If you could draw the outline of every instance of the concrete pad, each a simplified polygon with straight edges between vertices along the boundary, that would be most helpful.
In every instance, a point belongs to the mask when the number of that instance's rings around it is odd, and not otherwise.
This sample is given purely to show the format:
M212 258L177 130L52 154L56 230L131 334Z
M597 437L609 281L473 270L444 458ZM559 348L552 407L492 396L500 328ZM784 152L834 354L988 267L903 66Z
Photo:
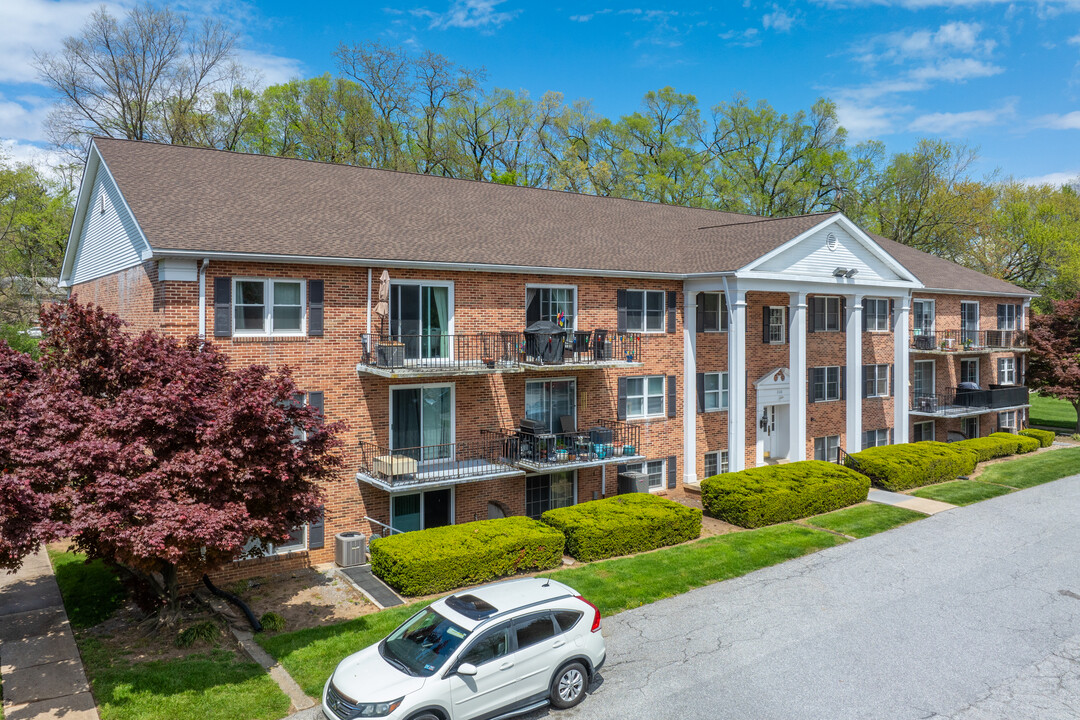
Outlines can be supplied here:
M18 668L4 675L3 680L5 697L15 698L21 703L32 703L90 691L81 663L78 658L25 668Z
M20 578L19 582L9 584L0 591L0 616L62 606L62 598L57 584L51 573L30 579Z
M11 585L23 582L35 580L39 578L53 575L52 567L47 557L37 558L37 556L32 556L25 560L19 570L13 573L4 572L0 574L0 592L4 592Z
M0 624L0 641L5 642L31 637L54 634L66 631L70 632L65 612L62 607L56 607L49 609L39 610L4 616Z
M909 496L909 500L905 502L896 503L896 506L912 510L929 515L932 515L958 507L954 505L940 501L925 498L913 497Z
M60 632L54 634L9 641L0 645L0 675L5 676L19 668L26 668L66 660L79 659L79 655L77 647L70 633Z
M891 505L899 505L904 502L911 500L911 496L883 490L875 489L871 489L868 494L867 500L873 502Z
M51 699L45 701L4 706L6 720L98 720L99 718L93 698L89 692L82 692L61 698Z

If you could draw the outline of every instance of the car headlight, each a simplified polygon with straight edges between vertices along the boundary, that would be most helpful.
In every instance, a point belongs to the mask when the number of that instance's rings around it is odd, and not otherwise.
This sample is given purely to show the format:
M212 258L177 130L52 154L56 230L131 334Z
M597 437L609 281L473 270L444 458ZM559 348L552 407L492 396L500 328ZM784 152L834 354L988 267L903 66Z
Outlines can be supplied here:
M360 703L357 705L358 711L353 717L380 717L385 716L397 709L405 698L401 698L392 702L372 703Z

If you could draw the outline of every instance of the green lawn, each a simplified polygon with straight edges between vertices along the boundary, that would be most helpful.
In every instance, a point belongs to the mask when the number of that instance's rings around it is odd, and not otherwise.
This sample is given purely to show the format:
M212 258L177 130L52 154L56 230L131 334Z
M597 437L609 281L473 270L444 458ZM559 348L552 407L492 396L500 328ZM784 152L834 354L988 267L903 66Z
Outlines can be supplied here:
M289 700L262 668L253 662L238 662L234 654L221 650L174 660L131 663L104 647L99 639L86 632L78 632L76 637L102 720L169 720L176 718L195 720L273 719L283 717L289 709ZM54 571L72 627L80 629L90 628L107 619L123 602L124 590L114 572L100 561L86 562L83 554L50 551Z
M1075 409L1072 404L1066 401L1042 396L1032 393L1030 397L1031 408L1029 417L1031 425L1042 425L1062 428L1071 432L1075 432L1077 425L1077 418Z
M1080 447L1075 447L1048 451L1032 456L990 465L978 477L978 481L1003 485L1015 488L1026 488L1080 473Z
M903 508L875 503L843 509L808 519L807 523L857 538L863 538L927 517L923 514Z
M129 663L106 651L94 637L80 639L80 648L102 720L231 720L241 718L253 720L275 720L288 714L290 701L260 666L253 662L238 662L234 654L221 650L174 660Z
M925 487L915 491L910 494L920 497L962 506L1013 492L1008 488L986 482L958 480Z
M86 564L84 555L71 552L60 552L50 549L48 552L71 625L78 629L92 627L107 619L121 604L125 595L124 589L117 575L99 559Z
M550 573L550 577L573 587L608 615L683 593L691 589L742 575L758 569L843 543L844 539L832 534L796 525L786 524L757 530L728 534L635 556L602 561ZM258 638L258 642L286 668L308 694L318 697L326 680L341 659L377 641L422 606L414 604L380 612L340 624Z

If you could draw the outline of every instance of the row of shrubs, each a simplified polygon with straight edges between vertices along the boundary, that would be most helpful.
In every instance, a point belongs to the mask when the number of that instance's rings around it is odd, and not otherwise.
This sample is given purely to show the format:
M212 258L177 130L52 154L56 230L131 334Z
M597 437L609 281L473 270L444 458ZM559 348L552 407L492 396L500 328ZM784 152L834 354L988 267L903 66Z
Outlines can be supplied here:
M589 561L650 550L691 540L700 536L702 511L645 492L618 496L545 512L539 521L522 516L472 522L395 535L371 541L370 552L372 572L401 594L411 596L439 593L520 573L555 568L561 563L564 552L581 561Z
M836 464L811 460L772 466L766 466L718 475L704 479L701 484L702 504L711 516L744 528L754 528L816 515L852 505L867 499L871 479L856 471Z
M1053 442L1054 433L1037 430L1026 430L1018 434L1002 432L993 433L987 437L970 439L951 443L928 441L871 448L846 456L845 465L869 477L875 485L887 490L898 491L951 480L971 474L979 462L1012 455L1032 452Z

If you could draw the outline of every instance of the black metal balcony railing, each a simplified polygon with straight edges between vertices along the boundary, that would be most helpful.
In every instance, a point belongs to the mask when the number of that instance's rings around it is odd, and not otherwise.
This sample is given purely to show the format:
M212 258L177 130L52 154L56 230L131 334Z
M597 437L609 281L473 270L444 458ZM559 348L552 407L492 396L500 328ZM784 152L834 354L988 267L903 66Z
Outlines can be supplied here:
M471 371L519 371L522 367L572 364L586 365L641 362L641 336L598 329L591 331L571 331L552 337L514 331L491 332L468 334L387 335L366 337L361 365L387 371L440 372Z
M359 441L359 474L377 484L393 488L433 483L458 482L522 474L510 465L501 456L499 443L482 440L474 443L459 442L404 448L392 448L372 442Z
M990 351L1000 349L1027 348L1027 332L1020 330L946 330L931 332L916 330L912 343L912 348L917 351L957 351L961 352L980 351Z
M499 446L501 458L506 462L531 469L556 469L561 465L616 463L625 458L636 458L640 452L640 427L616 420L603 420L587 430L556 433L534 433L519 429L490 428L481 430L481 437L489 439Z
M910 409L913 413L938 415L943 417L948 416L970 415L1000 409L1024 406L1029 404L1029 389L1025 386L1007 386L989 389L967 390L948 387L943 393L930 393L913 390Z

